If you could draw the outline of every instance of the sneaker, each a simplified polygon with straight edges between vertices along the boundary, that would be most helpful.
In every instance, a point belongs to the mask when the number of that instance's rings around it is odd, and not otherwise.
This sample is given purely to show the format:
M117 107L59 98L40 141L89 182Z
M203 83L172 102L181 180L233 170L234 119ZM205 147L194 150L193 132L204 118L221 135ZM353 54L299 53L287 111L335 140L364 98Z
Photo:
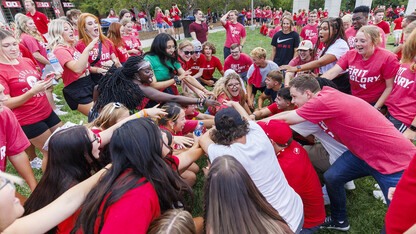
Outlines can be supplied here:
M63 108L65 106L63 105L56 104L55 106L59 109Z
M321 226L321 229L325 228L330 229L332 229L342 231L348 231L350 227L348 220L340 221L338 221L332 220L331 216L327 216L329 217L326 217L324 222Z
M40 169L42 164L42 159L41 159L37 157L31 161L30 162L31 168L38 169Z
M54 112L59 116L65 115L69 113L67 112L62 111L59 109L54 110Z
M354 190L356 187L353 180L348 182L344 185L344 188L347 190Z
M381 189L378 183L377 182L374 186L377 190L381 190Z
M376 199L380 200L385 204L387 204L383 193L381 190L375 190L373 191L373 195Z

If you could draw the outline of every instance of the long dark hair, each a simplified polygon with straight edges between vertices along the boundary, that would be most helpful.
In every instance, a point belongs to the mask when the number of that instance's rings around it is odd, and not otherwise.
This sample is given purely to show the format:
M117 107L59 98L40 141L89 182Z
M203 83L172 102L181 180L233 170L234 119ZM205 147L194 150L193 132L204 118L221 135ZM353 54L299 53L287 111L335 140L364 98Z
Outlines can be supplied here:
M24 205L25 211L24 216L32 213L44 207L53 201L66 191L72 186L86 179L91 176L91 170L97 171L102 167L99 162L92 154L92 145L86 126L75 126L60 131L54 134L49 140L48 155L49 155L45 172L38 185ZM56 227L48 232L49 233L56 233Z
M341 18L337 18L329 17L331 18L324 19L321 23L321 25L325 23L327 23L330 37L327 43L325 43L325 48L323 52L321 53L321 57L324 55L331 45L335 43L336 40L340 38L347 42L346 35L343 26L343 22ZM314 51L314 55L316 56L317 51L319 47L320 42L320 38L318 36L318 40L315 46ZM331 30L335 30L335 32L331 37Z
M206 233L293 233L289 228L284 220L272 206L267 201L257 188L245 169L233 156L223 156L215 159L210 167L210 169L204 187L204 198L205 202L204 213L204 226ZM211 230L206 231L207 227Z
M154 121L148 118L141 118L127 122L115 131L110 142L109 149L113 162L111 169L91 191L87 196L81 210L79 217L75 226L71 233L74 233L81 228L84 233L100 233L104 225L105 221L100 215L105 214L109 207L116 202L128 191L138 187L138 181L143 178L153 186L158 196L160 208L162 212L175 207L187 206L184 197L184 193L192 193L190 187L180 179L179 175L162 157L162 139L161 132ZM95 229L98 224L98 230Z
M117 68L113 66L99 82L98 87L99 96L96 102L95 101L94 109L98 111L102 109L105 105L111 102L118 102L124 105L130 110L134 110L137 106L141 106L143 99L145 96L139 86L139 85L133 82L135 78L135 73L138 73L138 64L145 60L140 56L132 56L128 58L123 67Z
M160 60L163 66L164 66L169 69L169 73L170 73L172 77L173 75L176 71L176 69L171 67L166 64L166 60L171 62L172 65L176 62L178 61L178 53L176 49L173 55L171 55L166 52L167 46L167 42L171 40L174 42L174 46L177 47L177 43L175 39L170 35L165 33L160 33L155 37L153 41L149 52L145 53L145 57L147 55L152 55L150 56L157 55Z

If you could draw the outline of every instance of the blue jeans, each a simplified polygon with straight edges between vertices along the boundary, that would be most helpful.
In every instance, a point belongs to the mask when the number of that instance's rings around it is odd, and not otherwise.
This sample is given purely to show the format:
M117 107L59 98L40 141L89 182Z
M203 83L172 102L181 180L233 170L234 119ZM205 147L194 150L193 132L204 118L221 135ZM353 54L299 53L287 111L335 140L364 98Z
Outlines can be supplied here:
M346 210L346 195L344 187L345 183L352 180L370 175L375 179L380 186L388 206L391 203L387 197L389 187L396 187L396 185L400 179L404 171L400 171L392 174L382 174L370 166L363 160L355 156L351 151L346 150L324 174L325 183L327 187L327 191L331 202L330 206L332 219L338 221L343 221L347 219Z
M225 46L223 51L224 53L224 61L230 54L231 56L231 53L230 48L226 47Z

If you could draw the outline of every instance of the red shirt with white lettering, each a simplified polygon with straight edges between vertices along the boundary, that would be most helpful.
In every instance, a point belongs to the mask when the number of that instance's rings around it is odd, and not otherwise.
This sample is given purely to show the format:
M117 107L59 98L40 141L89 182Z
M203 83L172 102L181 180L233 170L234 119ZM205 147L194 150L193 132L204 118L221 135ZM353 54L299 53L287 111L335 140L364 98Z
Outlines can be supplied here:
M377 110L361 99L341 92L326 85L317 95L295 111L301 117L313 123L319 124L321 128L336 140L345 145L354 155L363 160L373 168L383 174L392 174L406 169L412 158L416 153L416 147L398 131L388 119Z
M180 19L180 15L179 17L180 12L179 9L175 8L174 10L172 9L170 9L170 12L172 19L173 17L173 21L179 21Z
M3 124L0 124L0 171L5 172L6 168L7 161L7 157L14 156L24 151L28 147L30 146L30 143L18 122L16 117L8 107L2 106L0 110L0 122Z
M201 67L202 69L204 62L205 64L205 57L202 53L199 58L196 60L195 61L192 57L187 63L188 70L190 70L192 76L198 73L200 69Z
M22 33L20 37L22 45L23 44L33 55L33 53L38 52L46 59L47 59L47 53L46 48L45 50L46 44L45 43L41 43L36 39L32 36L28 34L24 33ZM41 70L46 66L40 62L36 60L37 64L41 69Z
M262 10L260 9L255 9L255 17L257 18L261 18Z
M355 49L355 37L358 30L355 30L354 27L351 27L345 32L347 40L347 42L350 48L350 50ZM378 28L380 33L381 39L382 37L382 41L378 46L378 47L385 48L386 46L386 40L384 31L380 28Z
M134 49L139 50L139 53L130 53L130 56L137 55L141 55L141 53L139 49L139 46L141 46L141 42L134 37L135 36L130 35L128 36L123 36L123 41L128 52L128 50L130 50Z
M127 51L127 49L123 46L118 47L114 48L116 49L116 55L118 58L121 64L122 63L123 63L127 61L127 60L130 56Z
M77 80L81 76L82 76L89 67L89 64L87 67L83 72L84 73L78 74L76 73L67 67L66 64L71 61L78 61L78 60L81 55L81 54L76 48L67 46L58 45L54 50L53 52L58 60L63 69L62 79L65 87Z
M104 62L112 60L111 59L111 54L115 54L115 50L114 46L110 40L106 40L106 41L102 43L101 59L93 66L96 67L100 67ZM97 43L93 49L89 52L89 56L88 61L90 65L97 57L99 53L99 44L101 43ZM78 51L82 53L87 46L82 39L78 41L75 47Z
M395 84L393 90L387 100L385 104L388 108L389 113L395 118L401 121L407 126L411 125L412 122L416 115L416 74L410 70L411 63L404 63L406 64L401 64L394 81Z
M48 32L48 25L49 21L45 14L41 13L42 12L35 11L35 14L32 16L30 12L29 12L25 15L28 16L33 19L34 22L36 26L38 31L42 34L44 34Z
M228 21L227 21L225 25L222 26L226 29L226 36L225 47L230 48L231 45L235 43L237 43L239 46L240 44L241 38L245 37L246 36L246 32L244 26L243 26L239 23L233 24Z
M395 54L387 50L376 47L373 54L369 59L363 60L362 56L354 49L349 51L338 60L337 64L344 70L348 69L351 87L351 94L362 99L369 103L373 103L377 102L379 98L384 91L386 87L385 79L392 79L396 74L399 67L399 62L397 59Z
M220 60L217 57L213 56L212 56L210 61L205 60L202 66L203 68L203 73L202 78L208 80L212 79L216 68L219 71L223 71L223 67Z
M225 59L224 64L224 71L231 69L235 71L236 73L240 74L240 73L248 71L249 68L253 63L251 59L247 54L241 53L240 54L240 58L237 60L236 60L231 56L229 56Z
M35 64L28 58L18 58L19 65L12 65L0 64L0 84L5 87L4 94L9 95L12 97L17 97L23 95L31 89L35 83L41 80L41 74L36 68ZM45 92L40 92L29 99L19 106L14 108L13 111L21 126L36 123L47 118L52 113L52 109L47 99Z
M316 24L312 26L308 24L304 26L301 31L300 36L301 37L305 40L310 40L313 44L314 45L316 44L318 37L318 32L317 28L318 24Z

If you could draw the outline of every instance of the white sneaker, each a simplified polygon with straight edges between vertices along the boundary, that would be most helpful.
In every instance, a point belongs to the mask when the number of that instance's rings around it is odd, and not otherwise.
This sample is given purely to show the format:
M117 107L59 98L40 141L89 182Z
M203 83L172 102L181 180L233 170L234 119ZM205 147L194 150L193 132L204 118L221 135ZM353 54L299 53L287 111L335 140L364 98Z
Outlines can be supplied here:
M42 164L42 159L41 159L37 157L31 161L30 162L31 168L38 169L40 169Z
M375 190L373 191L373 195L376 199L380 200L385 204L387 204L384 196L383 192L379 190Z
M381 189L378 183L377 182L374 186L377 190L381 190Z
M348 182L344 185L344 188L347 190L354 190L356 187L353 180Z
M63 105L55 104L55 106L59 109L63 108L65 106Z
M54 112L59 116L65 115L69 113L67 112L62 111L59 109L54 110Z

